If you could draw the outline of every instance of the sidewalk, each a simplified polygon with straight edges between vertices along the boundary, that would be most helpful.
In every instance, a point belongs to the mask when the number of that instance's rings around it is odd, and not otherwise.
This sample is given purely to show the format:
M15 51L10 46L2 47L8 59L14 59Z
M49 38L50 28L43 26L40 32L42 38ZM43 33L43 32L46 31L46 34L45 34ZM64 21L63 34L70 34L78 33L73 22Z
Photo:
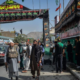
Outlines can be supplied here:
M67 64L67 69L79 80L80 80L80 69L77 69L75 65L76 64Z
M68 72L64 72L60 74L61 73L56 73L55 68L55 66L47 65L45 65L43 66L44 70L40 72L41 74L39 78L39 80L78 80L72 75L71 74L71 73L67 71ZM19 80L35 80L37 79L33 79L31 74L30 71L30 70L26 73L21 73L23 72L19 71ZM37 76L37 73L36 74Z

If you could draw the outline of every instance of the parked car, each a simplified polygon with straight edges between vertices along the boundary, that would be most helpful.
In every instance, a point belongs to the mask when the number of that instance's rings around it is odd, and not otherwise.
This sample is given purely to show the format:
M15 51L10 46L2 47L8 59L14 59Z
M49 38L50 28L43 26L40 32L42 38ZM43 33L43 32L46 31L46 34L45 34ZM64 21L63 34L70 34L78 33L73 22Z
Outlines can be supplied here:
M8 45L7 45L3 44L5 45L0 45L0 64L4 64L4 59L7 53Z

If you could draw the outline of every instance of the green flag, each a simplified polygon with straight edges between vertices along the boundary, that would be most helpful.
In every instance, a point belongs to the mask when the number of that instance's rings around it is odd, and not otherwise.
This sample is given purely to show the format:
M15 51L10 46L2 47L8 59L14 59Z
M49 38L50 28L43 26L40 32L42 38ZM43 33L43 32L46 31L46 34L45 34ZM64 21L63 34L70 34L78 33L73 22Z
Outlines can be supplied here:
M55 0L56 4L57 6L59 1L59 0Z

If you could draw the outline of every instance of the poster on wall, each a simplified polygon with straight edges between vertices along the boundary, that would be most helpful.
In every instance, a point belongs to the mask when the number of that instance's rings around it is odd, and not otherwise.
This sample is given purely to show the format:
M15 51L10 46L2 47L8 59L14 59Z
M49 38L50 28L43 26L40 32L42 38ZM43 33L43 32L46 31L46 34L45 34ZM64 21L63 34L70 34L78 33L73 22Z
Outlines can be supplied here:
M72 12L76 11L75 10L75 5L76 4L72 5Z
M50 47L50 43L49 32L49 18L43 18L43 33L44 37L43 35L44 42L46 47Z
M69 10L69 15L71 15L71 6Z
M46 44L46 47L50 47L50 44Z
M80 9L80 1L78 1L77 5L77 9Z
M46 22L43 24L45 25L43 26L48 28L47 25L48 27L48 22Z

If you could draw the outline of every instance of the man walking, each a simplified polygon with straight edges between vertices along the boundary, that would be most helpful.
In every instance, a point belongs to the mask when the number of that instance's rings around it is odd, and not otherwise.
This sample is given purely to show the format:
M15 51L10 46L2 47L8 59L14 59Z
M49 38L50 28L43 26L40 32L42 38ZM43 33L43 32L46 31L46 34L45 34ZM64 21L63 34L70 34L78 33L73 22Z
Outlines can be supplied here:
M30 60L31 50L28 40L26 43L27 49L26 48L26 53L25 57L26 55L25 67L24 71L21 72L26 73L29 68L30 64Z
M73 62L73 58L72 49L72 44L71 46L70 41L68 41L68 44L67 49L69 62Z
M9 70L9 78L11 78L11 80L13 80L13 76L17 77L16 78L16 80L18 80L18 67L17 63L21 63L20 62L19 49L18 50L17 45L16 47L12 41L11 40L10 45L7 51L7 55L5 57L5 65L8 66Z
M33 42L31 57L30 59L31 61L30 62L31 72L33 76L31 77L35 78L35 72L37 69L37 80L39 79L40 71L40 67L41 59L40 61L41 57L41 49L39 45L37 45L37 41L35 39Z

